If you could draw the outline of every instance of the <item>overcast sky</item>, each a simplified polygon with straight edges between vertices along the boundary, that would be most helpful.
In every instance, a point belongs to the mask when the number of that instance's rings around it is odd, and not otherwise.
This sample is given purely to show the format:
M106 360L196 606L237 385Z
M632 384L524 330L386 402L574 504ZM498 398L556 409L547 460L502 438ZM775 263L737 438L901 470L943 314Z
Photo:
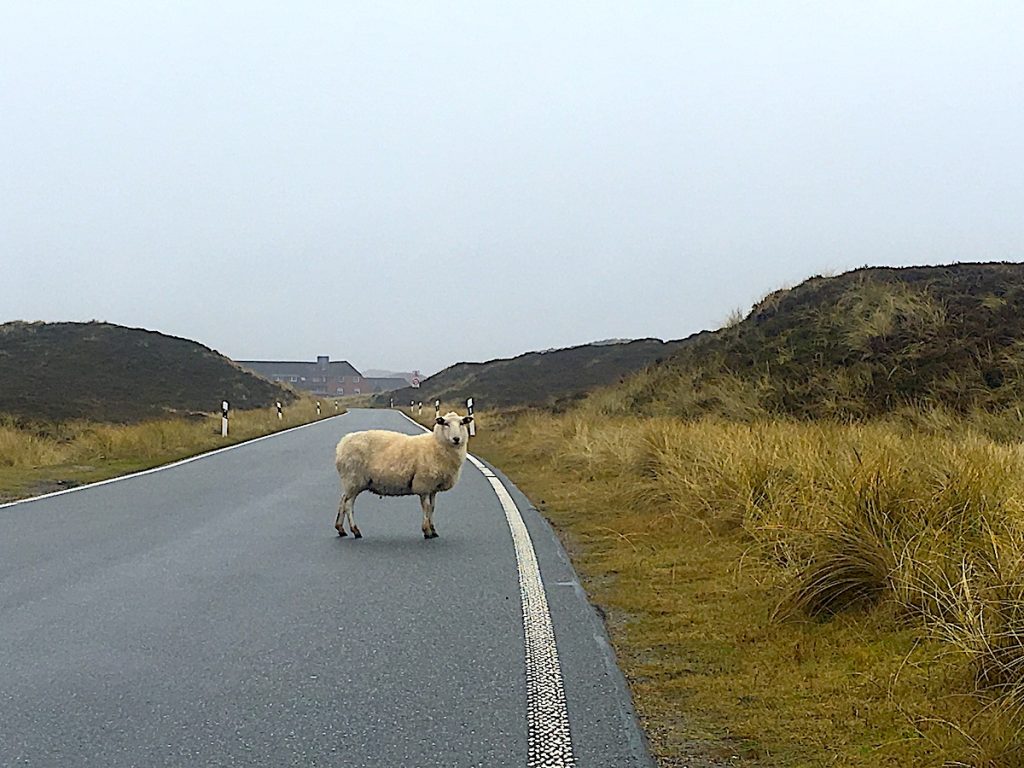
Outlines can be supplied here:
M195 339L237 359L347 359L360 368L437 370L459 360L480 360L611 337L679 338L721 322L774 288L858 266L1022 259L1024 238L1024 2L621 2L311 3L0 1L0 321L97 319Z

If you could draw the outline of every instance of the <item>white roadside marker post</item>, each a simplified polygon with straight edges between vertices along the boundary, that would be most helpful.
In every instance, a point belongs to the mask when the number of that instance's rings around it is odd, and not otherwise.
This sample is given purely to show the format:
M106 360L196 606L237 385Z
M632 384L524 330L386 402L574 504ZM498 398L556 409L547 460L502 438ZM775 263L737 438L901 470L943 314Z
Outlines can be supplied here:
M466 400L468 416L473 417L474 413L474 407L473 398L471 397ZM472 437L475 436L476 432L475 419L468 424L469 435Z
M337 400L334 400L333 402L335 411L337 414L339 407L339 405Z
M283 407L281 401L276 401L277 414L280 421L283 419Z
M389 400L389 408L394 408L394 397L390 397Z
M440 400L438 399L436 400L435 401L435 418L440 418Z
M423 414L422 413L423 404L421 400L418 404L417 409L417 414L419 415Z
M316 411L318 418L321 414L321 405L320 401L316 401Z
M223 399L221 407L222 412L221 431L221 436L224 437L228 436L229 402Z

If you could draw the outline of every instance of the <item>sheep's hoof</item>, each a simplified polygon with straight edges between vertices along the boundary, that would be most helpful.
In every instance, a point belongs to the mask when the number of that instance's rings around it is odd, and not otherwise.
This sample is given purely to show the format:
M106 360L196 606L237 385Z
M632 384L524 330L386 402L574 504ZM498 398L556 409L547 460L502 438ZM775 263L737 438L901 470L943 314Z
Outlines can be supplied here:
M360 532L358 528L353 528L352 532L355 539L359 539L362 538L361 532Z
M425 539L431 539L439 537L436 531L430 530L432 531L424 532L424 535Z
M347 535L344 529L342 528L338 528L337 530L339 537L346 537Z

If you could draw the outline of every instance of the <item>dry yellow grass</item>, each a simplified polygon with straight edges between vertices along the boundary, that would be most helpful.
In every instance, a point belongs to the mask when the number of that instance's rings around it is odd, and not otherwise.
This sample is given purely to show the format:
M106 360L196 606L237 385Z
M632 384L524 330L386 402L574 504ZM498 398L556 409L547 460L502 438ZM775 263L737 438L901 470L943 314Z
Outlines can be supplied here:
M284 410L284 418L279 420L275 408L232 412L228 438L221 437L219 412L198 418L172 418L129 425L119 425L76 422L20 426L11 421L0 421L0 500L8 500L59 487L101 479L157 465L318 419L314 397L301 397ZM330 400L325 399L321 406L322 418L337 413Z
M611 633L661 764L676 765L695 749L770 766L883 766L968 765L1004 768L1021 765L1024 689L1024 457L1017 446L999 444L965 427L957 433L926 430L900 421L856 426L831 423L688 421L666 418L613 418L586 406L564 416L530 411L486 417L472 448L509 472L560 530L593 599L607 612Z

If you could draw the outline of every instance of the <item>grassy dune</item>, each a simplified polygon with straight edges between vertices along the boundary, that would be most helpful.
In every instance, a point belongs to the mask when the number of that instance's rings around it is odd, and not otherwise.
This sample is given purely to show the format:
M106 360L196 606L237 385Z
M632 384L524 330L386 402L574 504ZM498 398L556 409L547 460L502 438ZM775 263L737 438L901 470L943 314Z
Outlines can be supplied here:
M125 425L76 421L28 425L0 417L0 502L106 478L158 465L318 419L314 398L303 397L286 407L283 420L278 420L276 408L232 411L229 437L220 437L220 413L190 418L170 418ZM328 400L322 406L322 418L336 414Z
M686 343L682 341L663 342L656 339L638 339L619 343L598 343L542 352L529 352L513 358L497 359L484 362L460 362L426 378L419 389L407 388L373 396L372 401L379 406L387 405L392 395L398 404L406 404L413 400L431 403L437 398L464 402L466 397L474 397L478 408L493 408L530 404L564 408L578 400L595 387L610 384L659 360L667 358Z
M247 408L270 407L277 399L289 405L296 396L291 390L256 376L210 348L193 341L137 328L129 328L102 322L70 323L15 322L0 324L0 413L24 422L85 420L107 423L131 423L202 412L226 399L235 406Z
M624 413L694 417L712 414L739 421L768 415L803 418L858 419L876 418L896 412L941 411L961 417L987 412L997 417L993 424L1017 439L1024 438L1024 264L960 264L944 267L858 270L831 278L813 278L792 289L769 294L740 322L687 343L669 360L611 390L608 408Z

